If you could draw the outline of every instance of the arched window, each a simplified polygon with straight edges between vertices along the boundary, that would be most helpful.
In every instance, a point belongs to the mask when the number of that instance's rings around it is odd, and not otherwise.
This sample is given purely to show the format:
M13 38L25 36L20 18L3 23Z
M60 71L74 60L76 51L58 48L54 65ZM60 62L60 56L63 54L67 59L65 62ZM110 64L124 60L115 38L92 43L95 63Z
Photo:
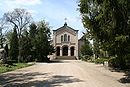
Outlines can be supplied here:
M61 42L63 42L63 36L61 36Z
M64 34L64 41L67 41L67 34Z
M68 41L70 41L70 36L68 34Z

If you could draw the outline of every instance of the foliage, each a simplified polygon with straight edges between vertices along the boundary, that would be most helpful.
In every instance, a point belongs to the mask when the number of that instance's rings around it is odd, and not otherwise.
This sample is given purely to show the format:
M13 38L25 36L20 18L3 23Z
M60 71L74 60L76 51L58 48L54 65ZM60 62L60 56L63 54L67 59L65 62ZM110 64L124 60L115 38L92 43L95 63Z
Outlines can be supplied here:
M95 39L93 42L93 51L94 53L92 54L95 54L95 58L98 58L100 55L100 48L99 41L98 43Z
M37 25L35 23L31 23L30 27L29 25L30 30L29 31L29 35L31 39L35 38L35 37L37 33Z
M109 59L108 63L109 67L118 68L119 66L119 64L116 58L113 58Z
M81 49L81 55L84 56L86 55L91 56L93 55L93 53L92 49L90 45L91 45L89 41L85 39L84 40L84 45L82 45L80 51Z
M12 34L11 37L10 45L10 49L9 53L10 59L15 60L17 61L18 59L18 45L19 47L18 42L18 40L16 28L15 26Z
M6 52L6 56L8 57L9 55L8 44L6 44L4 48Z
M30 60L31 61L35 60L36 58L36 49L35 45L36 41L36 36L38 32L37 27L38 26L34 23L31 23L30 27L29 25L29 37L31 41L30 48L31 46L31 56L32 56Z
M81 56L80 59L86 61L91 60L90 56L86 55L85 56Z
M97 58L96 60L95 58L95 63L98 64L103 64L104 62L110 60L107 58Z
M4 36L5 32L3 32L3 30L6 31L5 28L5 22L3 18L1 18L0 21L0 48L3 48L3 44L5 43L5 37Z
M31 41L29 37L29 35L27 31L24 31L23 36L21 38L21 51L20 49L21 55L21 60L22 62L26 62L29 61L29 58L31 54Z
M20 38L21 35L23 30L29 25L32 19L32 18L29 12L28 13L25 9L17 8L15 9L11 12L9 12L5 13L3 17L7 23L12 24L12 25L17 27L16 28L18 34L18 38Z
M27 67L32 65L34 64L21 63L14 63L11 65L5 64L1 64L0 67L0 73L5 73L6 72L15 70L21 68Z
M108 51L109 55L114 56L118 56L116 57L120 66L119 67L123 69L126 65L125 60L123 59L125 55L129 54L130 53L129 49L130 43L130 32L129 34L130 29L130 25L129 21L130 15L129 9L130 11L130 1L128 0L80 0L79 5L80 9L79 7L80 12L82 15L83 24L86 29L87 27L87 30L90 36L98 42L100 43L100 46L103 50Z
M13 10L13 11L5 13L3 17L8 24L9 22L9 25L12 25L16 27L17 34L18 38L19 46L18 45L19 51L18 61L22 60L21 57L22 59L21 48L22 50L21 41L22 34L25 28L26 30L27 28L30 23L32 19L32 18L29 12L28 13L25 9L17 8Z
M50 29L48 25L45 21L40 21L38 24L37 28L38 32L38 34L37 34L35 39L36 39L35 47L36 49L36 54L38 58L38 61L48 61L47 55L48 55L51 50L50 49L50 41L49 43L50 35Z
M12 64L12 63L17 61L18 62L23 62L34 61L35 59L39 61L43 61L47 62L49 61L47 57L47 55L52 53L54 52L54 48L51 44L50 46L50 28L48 24L44 21L39 21L41 22L35 23L36 22L31 23L32 19L31 14L24 9L18 8L10 12L5 13L3 17L5 23L10 27L14 26L13 32L12 30L11 30L7 32L6 37L7 43L9 43L9 56L11 61L8 61L8 63ZM0 30L4 28L0 26ZM1 30L0 33L1 35ZM6 47L8 50L7 46Z

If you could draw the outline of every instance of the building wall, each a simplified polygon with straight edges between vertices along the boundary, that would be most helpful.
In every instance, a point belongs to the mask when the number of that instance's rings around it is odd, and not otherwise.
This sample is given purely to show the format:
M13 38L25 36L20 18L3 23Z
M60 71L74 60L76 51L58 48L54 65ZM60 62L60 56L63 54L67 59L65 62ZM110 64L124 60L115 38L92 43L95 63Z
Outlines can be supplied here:
M72 43L76 43L77 36L76 38L76 36L71 34L67 32L64 32L58 35L56 35L56 43L61 43L61 37L63 34L63 37L65 33L66 34L70 36L70 42Z
M60 47L60 56L62 56L62 47L66 45L68 46L68 56L70 56L70 49L71 47L74 47L74 55L78 59L78 31L74 31L72 32L72 31L71 32L65 31L63 30L63 31L61 30L61 31L53 31L53 45L54 45L54 47L56 49L56 47ZM61 42L61 37L62 35L64 36L64 34L66 34L70 36L70 41L69 42ZM54 54L54 58L56 58L56 53ZM64 31L64 32L63 32Z

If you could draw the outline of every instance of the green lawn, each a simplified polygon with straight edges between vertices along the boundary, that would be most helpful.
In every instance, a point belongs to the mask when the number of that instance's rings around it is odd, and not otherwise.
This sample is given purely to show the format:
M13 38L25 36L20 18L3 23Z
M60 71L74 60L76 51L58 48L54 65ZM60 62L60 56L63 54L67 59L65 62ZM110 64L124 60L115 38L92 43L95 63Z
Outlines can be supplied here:
M4 64L0 64L0 73L4 73L10 71L11 71L22 68L27 67L33 65L33 62L32 64L22 63L13 63L12 65Z

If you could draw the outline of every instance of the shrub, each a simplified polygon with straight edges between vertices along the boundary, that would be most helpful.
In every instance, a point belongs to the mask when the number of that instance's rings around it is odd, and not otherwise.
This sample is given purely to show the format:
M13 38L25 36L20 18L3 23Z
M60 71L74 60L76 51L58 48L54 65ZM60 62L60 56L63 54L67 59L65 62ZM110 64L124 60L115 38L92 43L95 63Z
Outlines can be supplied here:
M81 59L82 60L87 61L91 58L90 57L89 55L85 55L80 57Z
M12 65L14 64L12 63L17 63L17 61L15 60L7 60L7 64Z
M103 64L105 62L103 61L108 61L108 58L97 58L99 59L95 59L95 63L98 64Z
M130 54L129 54L125 56L125 59L126 65L129 69L130 67Z
M108 64L108 66L114 68L118 68L119 66L119 64L117 58L114 57L114 58L109 59Z

